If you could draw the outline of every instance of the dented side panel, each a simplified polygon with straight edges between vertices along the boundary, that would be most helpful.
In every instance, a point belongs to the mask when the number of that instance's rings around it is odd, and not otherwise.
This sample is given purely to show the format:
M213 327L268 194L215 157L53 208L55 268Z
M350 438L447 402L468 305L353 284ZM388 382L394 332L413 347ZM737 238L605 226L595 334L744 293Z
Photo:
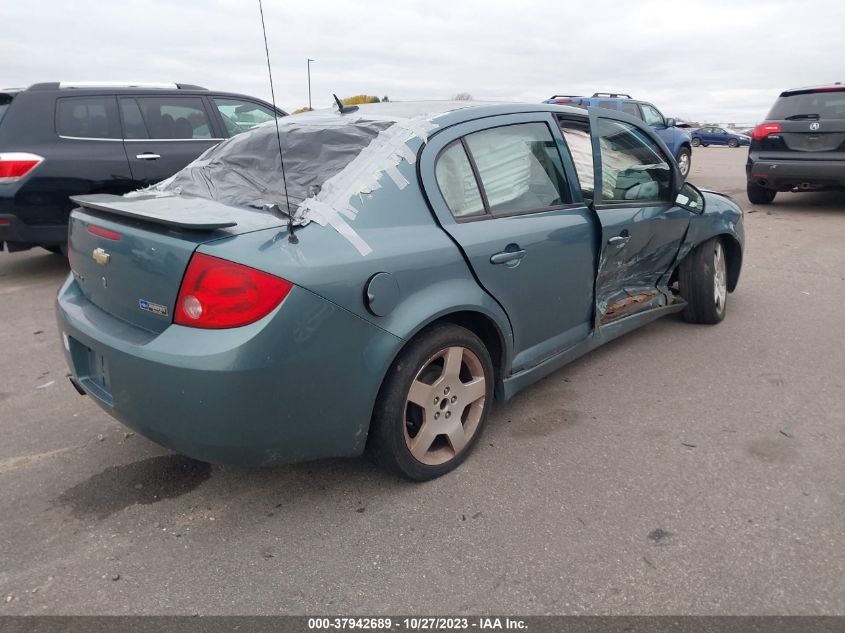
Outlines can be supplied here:
M656 205L644 207L597 207L597 214L602 226L602 248L596 281L596 311L598 324L602 324L644 310L667 305L671 294L663 282L676 259L690 223L691 213L676 206Z

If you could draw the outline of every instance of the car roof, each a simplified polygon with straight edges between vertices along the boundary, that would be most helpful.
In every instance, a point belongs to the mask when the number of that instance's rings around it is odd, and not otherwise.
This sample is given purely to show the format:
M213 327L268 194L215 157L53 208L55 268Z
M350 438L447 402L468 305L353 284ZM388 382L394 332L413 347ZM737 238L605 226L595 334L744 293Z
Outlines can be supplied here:
M796 94L809 93L817 91L845 91L845 85L841 82L836 82L832 84L826 84L788 89L783 91L779 96L783 97L786 96L790 96Z
M331 119L338 120L356 117L375 120L410 121L422 121L436 124L439 128L490 116L535 112L551 112L573 114L584 116L586 111L582 108L561 105L526 103L465 101L410 101L404 102L392 101L383 103L359 105L357 110L346 114L341 114L334 108L310 111L294 115L298 120L318 124L322 122L329 123Z

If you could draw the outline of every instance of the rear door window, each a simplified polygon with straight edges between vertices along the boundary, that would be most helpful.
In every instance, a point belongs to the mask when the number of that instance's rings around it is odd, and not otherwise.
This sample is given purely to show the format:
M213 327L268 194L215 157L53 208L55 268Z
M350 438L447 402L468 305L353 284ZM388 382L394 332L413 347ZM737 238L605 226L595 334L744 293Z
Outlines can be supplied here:
M485 214L485 206L471 165L462 142L458 140L447 146L439 156L435 169L436 180L449 209L456 218L462 218L476 216Z
M592 197L594 189L594 173L593 150L589 122L558 118L558 122L574 164L582 192L586 197Z
M229 137L248 130L262 123L273 120L274 114L271 109L250 101L227 98L213 98L214 103L220 114Z
M465 137L466 144L476 168L490 212L493 216L520 213L551 208L571 202L559 152L548 126L540 121L488 129L470 134Z
M56 131L59 136L69 138L104 139L120 139L120 129L116 114L115 99L109 95L100 97L74 97L57 99L56 106Z
M641 119L643 118L639 107L636 103L628 102L622 102L622 111L625 113L635 117Z
M597 102L599 107L612 110L617 110L616 102L607 100L601 100Z
M135 99L121 99L121 109L128 138L169 139L211 139L213 136L209 120L201 98L197 97L139 97ZM138 111L144 125L142 130L138 120ZM126 102L134 101L136 106Z

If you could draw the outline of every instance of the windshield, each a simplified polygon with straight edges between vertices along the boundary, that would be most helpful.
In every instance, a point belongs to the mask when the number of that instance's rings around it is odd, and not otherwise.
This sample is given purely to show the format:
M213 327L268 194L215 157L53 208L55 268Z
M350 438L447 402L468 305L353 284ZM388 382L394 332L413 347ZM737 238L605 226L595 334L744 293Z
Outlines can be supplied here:
M833 92L816 92L783 96L778 99L767 116L767 120L786 120L792 117L805 118L801 115L811 115L805 117L815 119L816 115L821 119L845 119L845 90Z

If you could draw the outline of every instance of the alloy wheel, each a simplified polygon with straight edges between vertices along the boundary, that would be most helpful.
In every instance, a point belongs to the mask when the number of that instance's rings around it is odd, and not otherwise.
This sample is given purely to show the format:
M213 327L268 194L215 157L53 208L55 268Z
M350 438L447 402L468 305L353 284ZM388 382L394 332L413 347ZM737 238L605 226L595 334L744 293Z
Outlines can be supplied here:
M431 356L423 365L412 382L406 398L404 435L407 448L416 460L430 466L441 465L455 458L471 441L479 427L486 403L486 379L481 361L472 350L461 346L453 346L442 350Z
M679 170L682 176L686 176L688 174L690 166L690 157L688 153L684 152L679 156L678 163Z

